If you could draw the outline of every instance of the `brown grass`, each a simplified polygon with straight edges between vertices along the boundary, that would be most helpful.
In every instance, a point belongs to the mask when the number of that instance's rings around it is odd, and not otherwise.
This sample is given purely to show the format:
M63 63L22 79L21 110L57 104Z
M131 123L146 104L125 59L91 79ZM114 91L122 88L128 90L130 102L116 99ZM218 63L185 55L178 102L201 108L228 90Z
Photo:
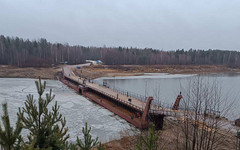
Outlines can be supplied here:
M62 69L56 68L34 68L30 67L24 68L20 68L12 66L0 66L0 78L38 78L39 76L43 79L55 79L57 72L61 70Z
M196 74L213 73L217 73L224 72L222 73L231 72L239 72L240 70L240 69L236 68L230 68L225 66L217 65L219 66L213 65L120 65L122 66L116 65L101 65L97 66L86 66L81 68L83 69L76 69L77 72L81 75L88 78L92 79L102 77L126 76L132 76L143 75L143 73L159 73L182 74ZM37 78L40 76L45 79L55 79L56 75L57 72L60 71L62 66L58 66L57 68L34 68L30 67L24 68L20 68L12 66L1 66L0 64L0 77L17 78Z
M184 135L182 131L181 124L180 122L173 121L167 119L166 118L164 122L164 126L163 130L159 131L161 133L160 134L158 142L159 145L159 149L170 150L178 150L184 149ZM136 136L132 136L124 137L119 140L114 140L104 144L105 148L108 150L123 150L134 149L135 146L137 142L139 135L134 135ZM228 150L232 150L236 149L236 138L233 134L226 132L227 136L222 138L221 140L215 149ZM147 131L144 132L140 134L146 135ZM222 134L219 134L216 136L222 136ZM221 131L221 133L224 133L226 131Z
M197 74L216 73L239 72L240 70L240 69L236 68L230 68L225 66L219 65L140 65L123 65L119 66L115 65L110 66L104 65L99 65L97 66L86 66L79 70L77 68L76 70L79 74L85 77L91 78L92 79L102 77L126 76L132 76L141 75L144 73L161 73L180 74Z

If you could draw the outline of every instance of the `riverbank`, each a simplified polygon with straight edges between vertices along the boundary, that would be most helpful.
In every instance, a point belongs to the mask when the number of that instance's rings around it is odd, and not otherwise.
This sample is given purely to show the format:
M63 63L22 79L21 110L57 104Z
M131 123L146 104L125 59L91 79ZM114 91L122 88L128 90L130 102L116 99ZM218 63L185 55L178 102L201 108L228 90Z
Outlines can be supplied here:
M232 68L220 65L123 65L119 66L115 65L101 65L97 66L85 66L80 69L75 69L76 72L82 76L88 78L93 79L101 77L105 77L126 76L137 76L144 75L144 73L159 73L182 74L197 74L220 73L231 73L240 72L240 68ZM44 79L56 79L57 72L60 71L62 66L58 66L53 68L52 67L48 68L31 68L33 67L20 68L13 66L8 66L0 65L0 78L38 78L39 76Z
M176 120L172 120L168 118L166 119L165 117L163 129L157 132L160 132L158 142L158 144L161 149L172 150L180 149L184 149L185 143L185 135L183 131L183 126L182 122L180 122ZM107 150L119 150L134 149L137 143L137 139L139 139L140 135L146 136L148 131L144 131L140 134L136 134L135 136L127 136L126 137L127 133L125 135L124 133L122 138L118 140L115 140L105 143L104 146ZM235 133L230 132L227 130L218 129L218 133L216 133L215 142L217 144L214 144L213 149L228 149L228 150L232 149L236 149L236 138L234 134Z
M61 68L60 67L52 68L31 68L33 67L20 68L13 66L2 66L4 65L0 66L0 78L39 78L39 76L43 79L56 79L57 72L61 70Z
M226 66L220 65L123 65L119 66L115 65L101 65L97 66L87 66L83 67L80 69L75 69L75 71L82 76L92 79L103 77L125 76L135 76L144 75L144 73L159 73L180 74L199 74L220 73L233 73L240 72L240 68L231 68Z

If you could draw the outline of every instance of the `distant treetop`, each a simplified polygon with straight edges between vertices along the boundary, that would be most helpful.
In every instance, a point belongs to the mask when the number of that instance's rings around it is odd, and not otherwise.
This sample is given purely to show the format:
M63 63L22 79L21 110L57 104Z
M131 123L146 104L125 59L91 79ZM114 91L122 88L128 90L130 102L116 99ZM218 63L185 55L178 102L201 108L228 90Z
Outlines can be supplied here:
M240 67L240 52L236 51L220 50L196 50L192 49L188 50L180 49L168 51L165 51L149 48L142 49L130 47L87 47L76 45L78 46L69 46L68 44L52 43L48 42L47 40L42 38L37 41L24 40L21 38L15 37L17 38L6 37L2 35L0 37L0 64L7 65L15 65L19 67L48 67L54 64L58 64L66 61L70 64L76 64L83 63L87 60L101 60L107 65L156 65L160 64L165 65L226 65L232 67Z

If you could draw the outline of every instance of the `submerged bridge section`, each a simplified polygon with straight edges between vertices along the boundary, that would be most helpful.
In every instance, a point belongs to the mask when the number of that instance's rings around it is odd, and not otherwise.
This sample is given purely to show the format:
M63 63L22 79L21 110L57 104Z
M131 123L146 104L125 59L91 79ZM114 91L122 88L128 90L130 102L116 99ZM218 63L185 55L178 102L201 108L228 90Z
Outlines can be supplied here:
M148 127L148 122L153 122L156 126L156 128L161 129L163 125L163 120L164 116L168 115L172 115L176 114L177 110L174 110L161 107L154 104L151 102L154 100L153 97L149 97L144 101L134 97L128 95L98 84L84 78L82 78L77 75L72 70L73 66L68 66L63 68L61 81L79 93L90 99L100 105L111 111L140 129L144 129ZM90 65L88 64L82 64L81 66ZM178 96L178 101L180 101L180 96Z

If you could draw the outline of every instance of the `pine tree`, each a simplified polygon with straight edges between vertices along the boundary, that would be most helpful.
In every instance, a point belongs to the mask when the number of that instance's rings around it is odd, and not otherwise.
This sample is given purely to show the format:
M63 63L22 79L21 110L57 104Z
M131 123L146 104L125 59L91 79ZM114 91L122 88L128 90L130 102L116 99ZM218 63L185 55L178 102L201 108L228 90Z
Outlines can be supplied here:
M158 145L157 143L159 135L159 133L155 133L155 125L151 123L150 126L150 128L148 130L148 135L144 137L145 136L141 136L138 141L135 149L138 150L156 150L158 149Z
M73 143L70 143L66 142L66 144L64 148L64 150L78 150L77 145Z
M83 126L82 131L82 132L84 135L84 141L80 140L77 136L77 144L80 148L82 150L89 150L94 147L98 145L99 144L98 140L98 136L96 139L92 139L92 137L90 133L91 129L91 126L89 129L86 122L85 127L85 129Z
M105 147L100 143L98 147L98 150L105 150Z
M4 131L1 125L0 123L0 145L6 150L19 149L19 146L22 139L20 134L22 129L21 124L21 120L20 122L19 116L17 122L16 121L16 126L15 131L12 126L11 128L8 112L7 107L7 103L3 104L2 103L3 111L2 122L4 127Z
M70 137L67 133L68 129L65 127L66 123L66 121L64 117L59 112L59 107L56 101L54 106L52 106L52 109L48 109L48 105L52 102L55 96L56 95L52 95L52 91L51 89L49 94L47 92L45 100L42 96L44 93L46 86L46 82L45 80L43 84L40 78L38 79L40 80L35 82L37 88L38 96L39 94L38 101L34 100L33 95L29 94L25 103L25 106L20 109L18 115L19 115L21 119L23 124L23 128L28 129L30 133L28 136L28 141L25 146L27 147L31 147L33 145L34 148L44 149L48 148L49 149L56 150L61 149L65 146L66 142L66 140Z

